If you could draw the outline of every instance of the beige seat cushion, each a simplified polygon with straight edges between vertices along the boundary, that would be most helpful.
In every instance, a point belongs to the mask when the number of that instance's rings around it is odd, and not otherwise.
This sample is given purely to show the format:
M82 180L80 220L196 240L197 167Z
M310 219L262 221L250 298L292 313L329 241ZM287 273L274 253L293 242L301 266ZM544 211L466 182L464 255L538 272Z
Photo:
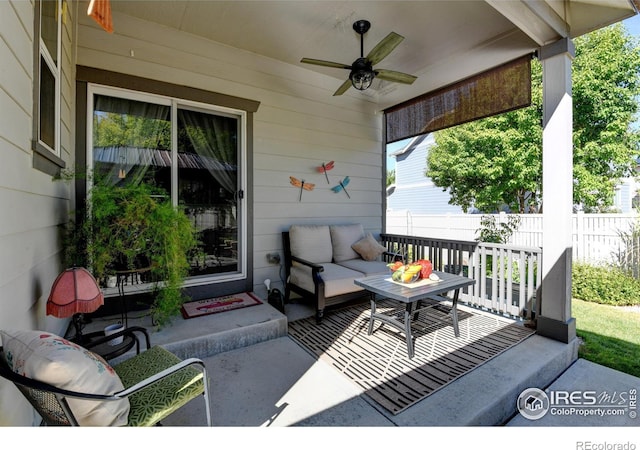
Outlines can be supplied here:
M360 258L342 262L339 264L349 269L357 271L361 273L361 277L368 276L376 275L385 274L391 275L391 272L384 261L366 261Z
M129 426L152 426L193 399L204 393L203 372L192 366L188 366L134 394L129 399L132 408L129 417ZM156 346L114 366L114 369L119 376L124 386L128 388L169 368L182 361L175 355L160 346Z
M330 228L331 241L333 250L333 261L337 263L360 258L360 256L351 246L360 240L365 236L363 226L360 224L351 224L347 225L331 225Z
M358 291L363 289L354 283L354 279L363 277L362 273L344 267L333 263L323 263L324 270L320 275L325 284L325 298L331 297L342 294ZM305 289L310 292L314 292L314 286L311 274L311 268L299 265L291 268L290 279L292 283Z

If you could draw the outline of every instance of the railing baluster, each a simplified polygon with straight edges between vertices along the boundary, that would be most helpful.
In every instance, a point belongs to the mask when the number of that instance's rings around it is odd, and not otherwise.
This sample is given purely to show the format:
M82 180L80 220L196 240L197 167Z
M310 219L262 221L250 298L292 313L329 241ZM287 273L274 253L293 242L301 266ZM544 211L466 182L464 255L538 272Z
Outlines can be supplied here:
M513 249L505 249L506 257L506 264L507 268L506 277L506 292L505 313L512 314L513 306Z
M528 265L531 265L531 263L528 264L529 259L528 257L528 253L522 252L521 251L520 255L518 271L519 281L519 290L518 304L513 306L523 305L524 310L523 313L525 316L531 313L531 304L528 299L526 289L527 283L527 279L526 270Z
M485 309L498 313L530 320L539 314L540 306L536 296L540 283L541 249L536 247L523 247L504 244L427 238L401 235L381 234L381 238L390 251L401 251L408 262L420 259L430 259L435 270L447 271L476 279L475 285L469 287L461 295L460 300L471 306ZM488 275L487 260L491 261L491 279L487 281ZM518 280L514 280L514 275L518 275ZM514 295L514 288L519 291Z

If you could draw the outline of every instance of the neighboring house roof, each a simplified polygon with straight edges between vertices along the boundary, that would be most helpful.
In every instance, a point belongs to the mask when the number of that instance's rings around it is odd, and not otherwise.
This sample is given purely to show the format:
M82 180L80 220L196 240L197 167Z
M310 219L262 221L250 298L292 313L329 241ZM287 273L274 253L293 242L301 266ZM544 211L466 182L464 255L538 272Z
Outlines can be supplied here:
M420 135L413 138L403 147L396 151L390 154L389 156L398 157L396 156L404 154L407 152L414 150L416 146L425 140L427 136L429 136L432 134L426 134L424 135Z
M151 148L127 147L96 147L94 150L94 160L99 162L116 164L137 165L149 165L159 167L169 167L172 165L170 152L166 150L155 149ZM178 167L183 168L215 170L236 171L236 166L216 159L191 153L185 153L179 152L177 156L178 160Z

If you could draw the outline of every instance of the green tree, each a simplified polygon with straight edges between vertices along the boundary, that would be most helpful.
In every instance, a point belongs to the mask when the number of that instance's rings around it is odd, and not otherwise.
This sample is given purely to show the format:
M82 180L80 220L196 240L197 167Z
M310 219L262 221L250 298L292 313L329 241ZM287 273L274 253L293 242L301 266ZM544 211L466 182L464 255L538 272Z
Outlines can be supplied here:
M386 180L386 187L388 187L393 184L395 183L396 176L395 175L395 170L389 170L387 171Z
M636 41L627 33L622 24L617 24L576 39L576 55L573 65L574 145L574 203L582 205L586 211L603 211L612 205L615 186L620 178L631 174L638 153L638 133L630 128L638 108L636 99L640 91L640 50ZM540 210L542 203L541 193L542 173L542 65L534 60L532 64L532 103L529 107L436 132L436 145L430 150L426 175L432 178L435 185L451 191L451 203L461 206L466 212L472 206L484 212L494 212L506 204L511 210L523 213Z
M129 147L167 149L170 148L171 139L170 122L162 119L153 119L141 116L113 113L101 113L94 116L93 128L94 138L93 140L95 147Z
M573 80L574 122L574 176L578 181L574 187L574 201L581 204L589 211L599 211L607 208L613 203L614 189L620 178L631 175L638 152L639 132L630 130L638 108L637 99L640 89L640 49L637 41L627 34L622 24L617 25L586 35L577 41Z

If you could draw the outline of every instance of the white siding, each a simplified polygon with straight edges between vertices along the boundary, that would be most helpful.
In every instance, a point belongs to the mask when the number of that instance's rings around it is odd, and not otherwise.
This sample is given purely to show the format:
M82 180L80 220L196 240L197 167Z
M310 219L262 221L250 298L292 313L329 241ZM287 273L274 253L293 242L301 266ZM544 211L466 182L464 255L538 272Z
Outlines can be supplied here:
M61 244L59 226L68 220L70 192L68 186L51 180L51 176L33 168L33 157L31 148L33 103L33 2L16 0L0 2L0 58L2 65L0 72L0 153L2 157L0 168L0 295L0 329L39 329L59 333L66 329L66 321L45 316L45 306L51 284L61 269L60 260ZM69 164L74 144L74 108L75 90L74 77L73 23L75 15L75 1L69 9L63 31L62 85L61 132L62 156ZM37 424L33 410L13 386L0 381L0 426Z
M267 263L266 254L277 252L282 256L281 233L295 223L342 223L361 222L368 231L379 233L382 225L382 116L364 92L350 92L340 97L331 96L341 81L314 73L304 68L286 64L180 32L126 16L115 14L116 31L108 35L87 18L80 18L78 53L78 64L188 86L259 101L261 105L254 117L253 173L254 201L253 207L254 247L253 255L255 292L265 297L264 279L271 278L273 287L281 288L279 267ZM305 191L300 202L298 189L290 185L290 175L316 185L313 191ZM329 189L346 176L350 177L348 188L350 199L343 193L336 194ZM335 168L329 172L330 186L316 167L331 160L335 160Z

